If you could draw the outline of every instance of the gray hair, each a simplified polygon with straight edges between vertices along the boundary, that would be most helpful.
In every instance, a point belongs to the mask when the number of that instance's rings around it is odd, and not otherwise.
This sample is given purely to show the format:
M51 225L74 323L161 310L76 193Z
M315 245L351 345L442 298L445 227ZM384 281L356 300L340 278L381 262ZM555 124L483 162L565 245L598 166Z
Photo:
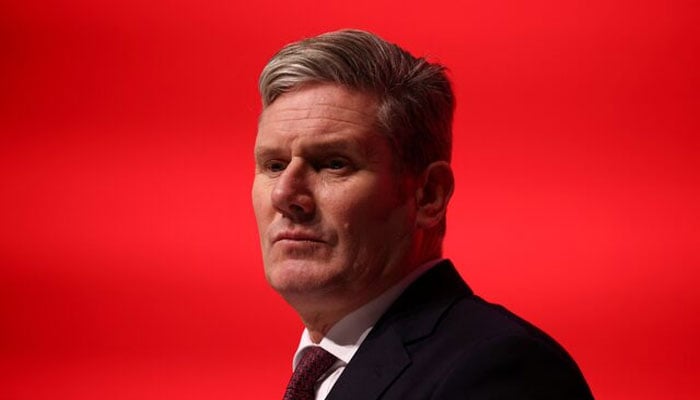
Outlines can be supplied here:
M269 106L282 94L312 83L335 83L350 89L369 93L377 97L378 103L376 124L381 132L386 135L397 154L402 171L419 174L431 163L438 160L451 161L452 123L454 108L454 97L450 82L442 65L428 62L425 58L416 58L395 44L390 43L371 33L358 30L339 30L289 44L274 55L262 71L259 81L259 89L264 107Z

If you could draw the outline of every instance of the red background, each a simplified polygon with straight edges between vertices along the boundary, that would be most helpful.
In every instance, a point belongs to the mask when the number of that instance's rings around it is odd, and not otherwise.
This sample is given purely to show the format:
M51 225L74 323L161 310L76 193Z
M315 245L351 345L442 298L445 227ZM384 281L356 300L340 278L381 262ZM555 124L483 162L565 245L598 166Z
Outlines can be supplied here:
M455 168L458 186L450 211L446 252L477 292L516 311L548 331L572 352L599 399L697 399L700 349L699 240L699 8L695 1L495 1L391 2L370 0L348 2L292 1L39 1L3 0L0 13L0 399L195 399L280 398L301 327L295 315L264 282L250 198L252 148L260 106L256 90L257 75L268 58L285 42L343 27L367 28L421 56L426 54L449 66L459 101L455 125Z

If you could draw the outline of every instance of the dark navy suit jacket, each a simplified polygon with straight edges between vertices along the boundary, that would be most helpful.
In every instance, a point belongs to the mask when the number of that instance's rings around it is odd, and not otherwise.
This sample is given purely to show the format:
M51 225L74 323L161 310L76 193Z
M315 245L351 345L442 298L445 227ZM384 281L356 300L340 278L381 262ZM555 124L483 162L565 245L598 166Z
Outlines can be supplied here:
M427 272L412 284L380 319L358 350L332 389L326 400L489 399L593 399L591 393L578 367L564 349L543 332L500 306L491 304L474 295L449 261L444 261Z

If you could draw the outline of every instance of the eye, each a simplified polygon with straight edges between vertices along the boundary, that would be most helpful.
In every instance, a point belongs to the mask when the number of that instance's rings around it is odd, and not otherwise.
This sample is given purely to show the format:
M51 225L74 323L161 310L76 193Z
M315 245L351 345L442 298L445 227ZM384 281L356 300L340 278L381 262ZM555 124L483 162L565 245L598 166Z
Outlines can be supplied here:
M348 161L344 159L340 158L334 158L327 161L326 168L327 168L331 170L341 170L348 167L349 165Z
M278 173L282 171L286 168L287 164L286 162L279 160L270 160L264 163L264 169L266 172L273 173Z

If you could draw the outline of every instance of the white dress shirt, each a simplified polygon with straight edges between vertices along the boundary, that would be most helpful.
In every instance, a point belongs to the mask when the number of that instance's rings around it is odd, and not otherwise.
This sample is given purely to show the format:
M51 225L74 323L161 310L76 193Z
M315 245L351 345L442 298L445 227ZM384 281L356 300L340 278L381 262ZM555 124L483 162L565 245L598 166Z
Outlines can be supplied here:
M422 265L393 286L377 297L346 316L336 323L328 332L318 345L339 359L318 381L316 387L316 400L324 400L354 355L377 321L408 286L420 276L441 261L443 259L436 259ZM303 354L308 347L317 346L311 340L308 330L304 329L302 333L299 345L293 360L293 370L301 360Z

